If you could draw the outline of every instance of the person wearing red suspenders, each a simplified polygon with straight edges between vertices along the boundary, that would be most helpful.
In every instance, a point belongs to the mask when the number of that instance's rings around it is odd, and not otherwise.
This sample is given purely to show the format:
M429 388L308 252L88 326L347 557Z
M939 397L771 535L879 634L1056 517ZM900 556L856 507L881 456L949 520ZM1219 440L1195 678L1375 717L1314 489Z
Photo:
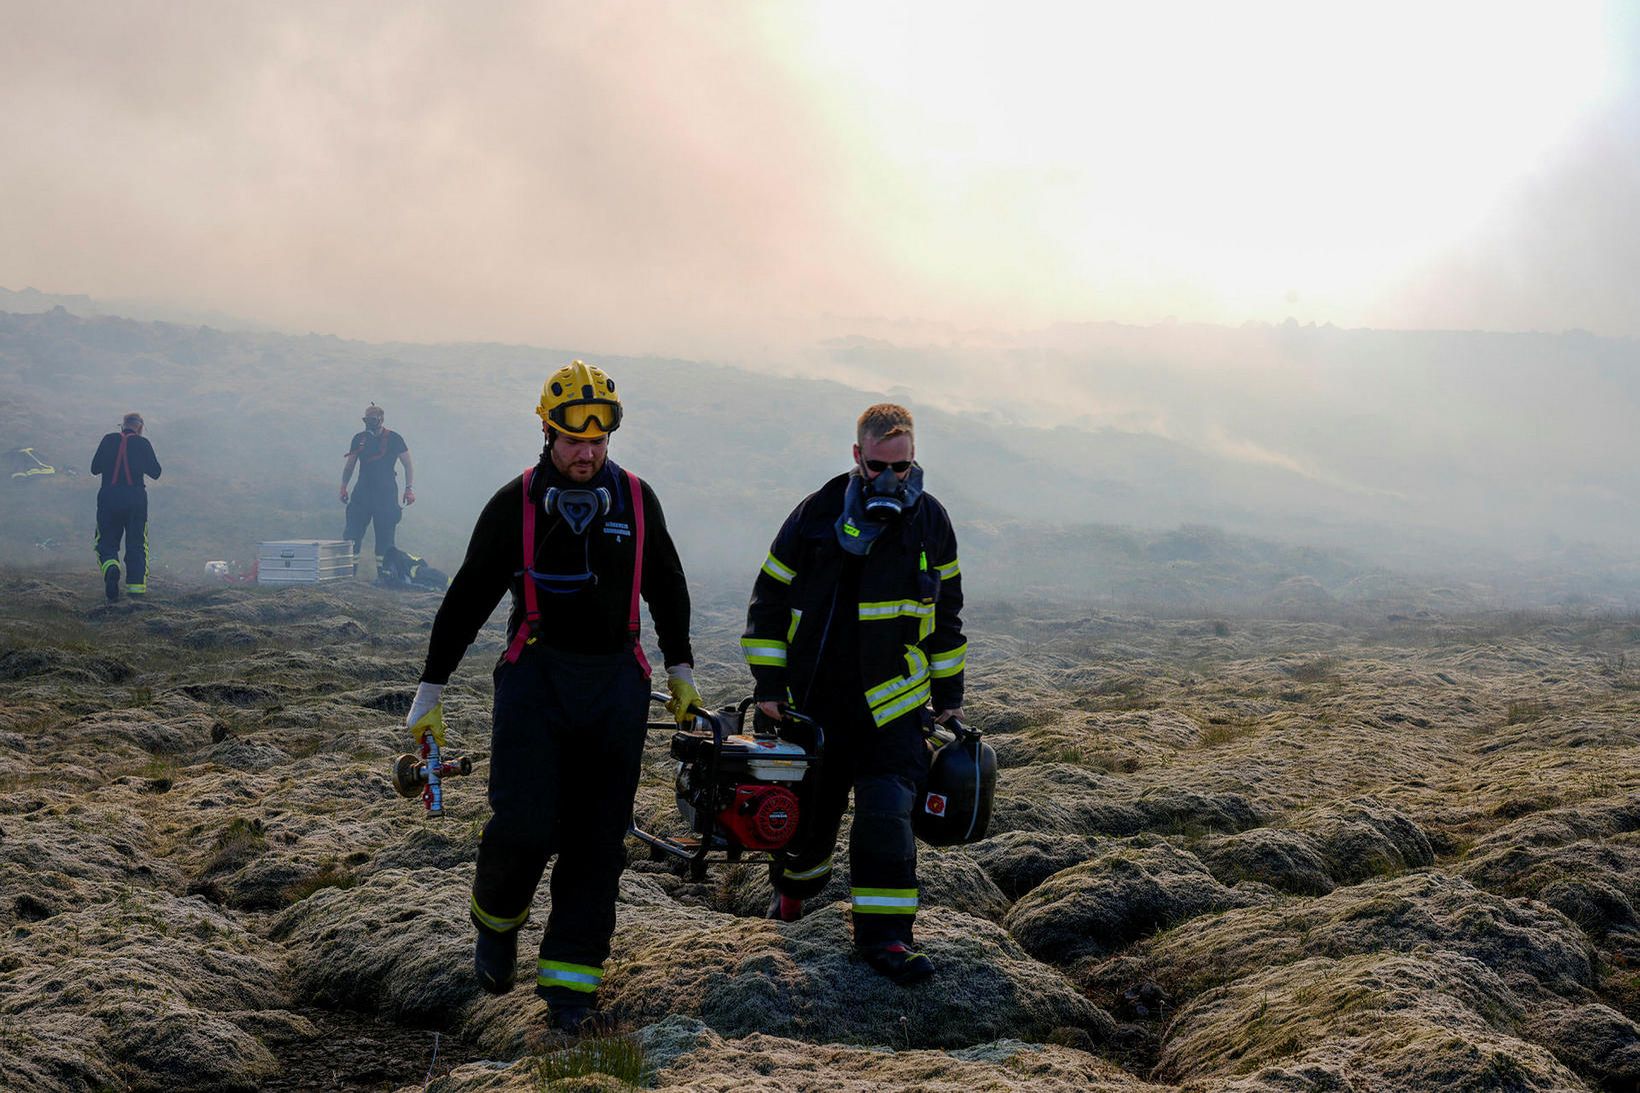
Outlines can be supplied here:
M497 492L479 516L468 551L434 620L424 672L406 722L417 744L428 730L443 744L442 688L504 593L512 592L507 649L496 667L488 794L492 812L481 839L469 912L477 930L475 969L482 987L497 995L511 990L516 977L517 939L550 855L557 854L550 881L551 907L536 963L536 990L548 1003L553 1027L572 1034L601 1026L596 1000L615 925L615 903L645 738L651 672L639 641L639 601L646 600L667 669L671 711L682 723L701 700L693 682L689 596L682 567L652 488L608 458L609 437L621 423L622 407L613 382L601 369L576 361L548 377L537 409L547 441L539 462Z
M140 414L133 412L124 415L121 431L105 434L91 462L91 473L103 476L97 499L97 527L95 547L105 586L105 597L111 602L119 599L122 573L118 561L122 538L125 544L125 588L131 595L146 595L148 574L147 497L145 477L160 478L161 468L151 443L143 436L144 422Z
M338 501L346 506L342 538L353 541L355 565L360 554L366 528L373 523L375 528L375 550L379 573L390 553L396 549L395 530L402 517L397 488L396 463L402 463L405 470L405 486L402 497L405 507L416 502L413 458L402 435L385 427L385 411L372 402L361 417L366 430L355 434L345 455ZM357 488L350 494L348 485L356 465L359 473Z

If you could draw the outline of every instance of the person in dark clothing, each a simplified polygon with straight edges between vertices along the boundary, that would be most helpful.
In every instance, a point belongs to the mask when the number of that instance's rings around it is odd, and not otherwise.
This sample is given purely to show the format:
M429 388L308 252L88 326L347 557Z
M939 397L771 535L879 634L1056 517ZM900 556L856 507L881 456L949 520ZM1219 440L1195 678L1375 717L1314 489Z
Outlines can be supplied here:
M817 720L825 730L824 760L805 791L796 838L772 863L770 917L790 921L801 916L804 899L820 894L832 872L834 846L851 789L857 806L848 849L855 947L872 968L902 984L934 975L933 962L914 947L913 928L919 898L911 811L929 767L923 731L926 703L932 702L936 723L961 713L966 650L961 621L963 598L955 533L943 505L923 491L922 468L914 462L913 416L902 406L878 403L858 418L853 470L826 483L793 511L779 531L755 582L741 645L756 682L754 695L761 715L779 720L787 703Z
M395 462L402 462L405 470L404 506L415 504L416 496L413 486L414 469L410 451L401 435L385 428L383 408L371 403L362 417L365 429L354 436L344 459L339 499L347 507L343 538L353 540L355 559L360 555L365 531L373 521L375 529L375 550L379 567L389 551L395 548L395 529L402 517L398 494ZM356 465L359 472L358 482L350 497L349 484Z
M125 588L132 596L147 594L149 552L147 531L148 501L144 477L158 479L162 472L151 442L143 436L144 420L138 412L125 414L120 431L104 435L92 459L91 473L103 476L97 499L97 527L95 546L104 581L106 599L117 602L121 591L121 571L118 559L122 537L125 543Z
M488 796L493 814L482 834L470 910L477 932L474 966L483 989L503 994L514 985L517 939L550 855L558 854L551 876L551 911L539 949L535 990L548 1001L553 1027L573 1033L597 1026L596 998L615 925L615 903L646 731L650 670L638 639L640 597L648 603L673 698L667 705L680 722L691 720L701 698L693 683L686 577L651 487L607 458L609 436L621 423L621 403L603 370L575 361L547 379L538 409L547 443L538 463L495 494L479 515L467 553L434 620L425 666L407 723L417 743L428 730L443 742L442 688L504 593L512 593L508 650L496 667Z

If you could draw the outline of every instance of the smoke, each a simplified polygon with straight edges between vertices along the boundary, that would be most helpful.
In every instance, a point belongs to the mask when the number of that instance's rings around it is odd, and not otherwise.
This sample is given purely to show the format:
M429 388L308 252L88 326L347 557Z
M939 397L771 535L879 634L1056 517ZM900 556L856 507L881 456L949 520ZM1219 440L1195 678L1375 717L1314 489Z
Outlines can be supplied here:
M1633 332L1634 94L1610 95L1611 111L1556 148L1492 210L1496 176L1560 128L1596 81L1580 74L1600 21L1580 6L1545 27L1531 9L1389 7L1368 17L1274 3L1243 10L997 9L974 5L817 5L487 4L477 12L428 1L387 4L38 4L0 0L0 208L0 286L170 302L302 330L381 340L503 340L801 368L816 341L902 323L949 323L956 345L1061 319L1303 320ZM1437 251L1408 272L1403 247L1427 234Z

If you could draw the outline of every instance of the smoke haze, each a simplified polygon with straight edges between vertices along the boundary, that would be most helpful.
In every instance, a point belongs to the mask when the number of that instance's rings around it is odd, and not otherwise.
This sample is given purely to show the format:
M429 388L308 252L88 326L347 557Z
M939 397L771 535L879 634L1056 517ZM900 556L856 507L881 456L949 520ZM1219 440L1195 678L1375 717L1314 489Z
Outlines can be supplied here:
M379 339L520 341L802 367L807 346L887 321L947 325L967 345L976 328L1012 331L1063 321L1317 321L1349 326L1565 329L1633 336L1636 165L1635 23L1624 7L1469 5L1375 7L1371 18L1273 2L1226 14L1214 6L1030 5L720 5L711 11L644 3L485 5L481 15L445 4L110 5L4 3L0 49L0 286L174 302L275 326Z

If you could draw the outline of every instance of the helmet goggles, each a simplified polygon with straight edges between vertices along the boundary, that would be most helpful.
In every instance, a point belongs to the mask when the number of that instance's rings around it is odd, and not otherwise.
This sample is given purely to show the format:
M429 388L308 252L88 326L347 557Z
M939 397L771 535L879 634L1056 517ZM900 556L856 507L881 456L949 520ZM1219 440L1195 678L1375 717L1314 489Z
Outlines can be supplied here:
M622 416L621 403L599 399L591 399L564 403L551 407L547 414L548 421L561 432L579 439L589 438L613 432L619 427Z

